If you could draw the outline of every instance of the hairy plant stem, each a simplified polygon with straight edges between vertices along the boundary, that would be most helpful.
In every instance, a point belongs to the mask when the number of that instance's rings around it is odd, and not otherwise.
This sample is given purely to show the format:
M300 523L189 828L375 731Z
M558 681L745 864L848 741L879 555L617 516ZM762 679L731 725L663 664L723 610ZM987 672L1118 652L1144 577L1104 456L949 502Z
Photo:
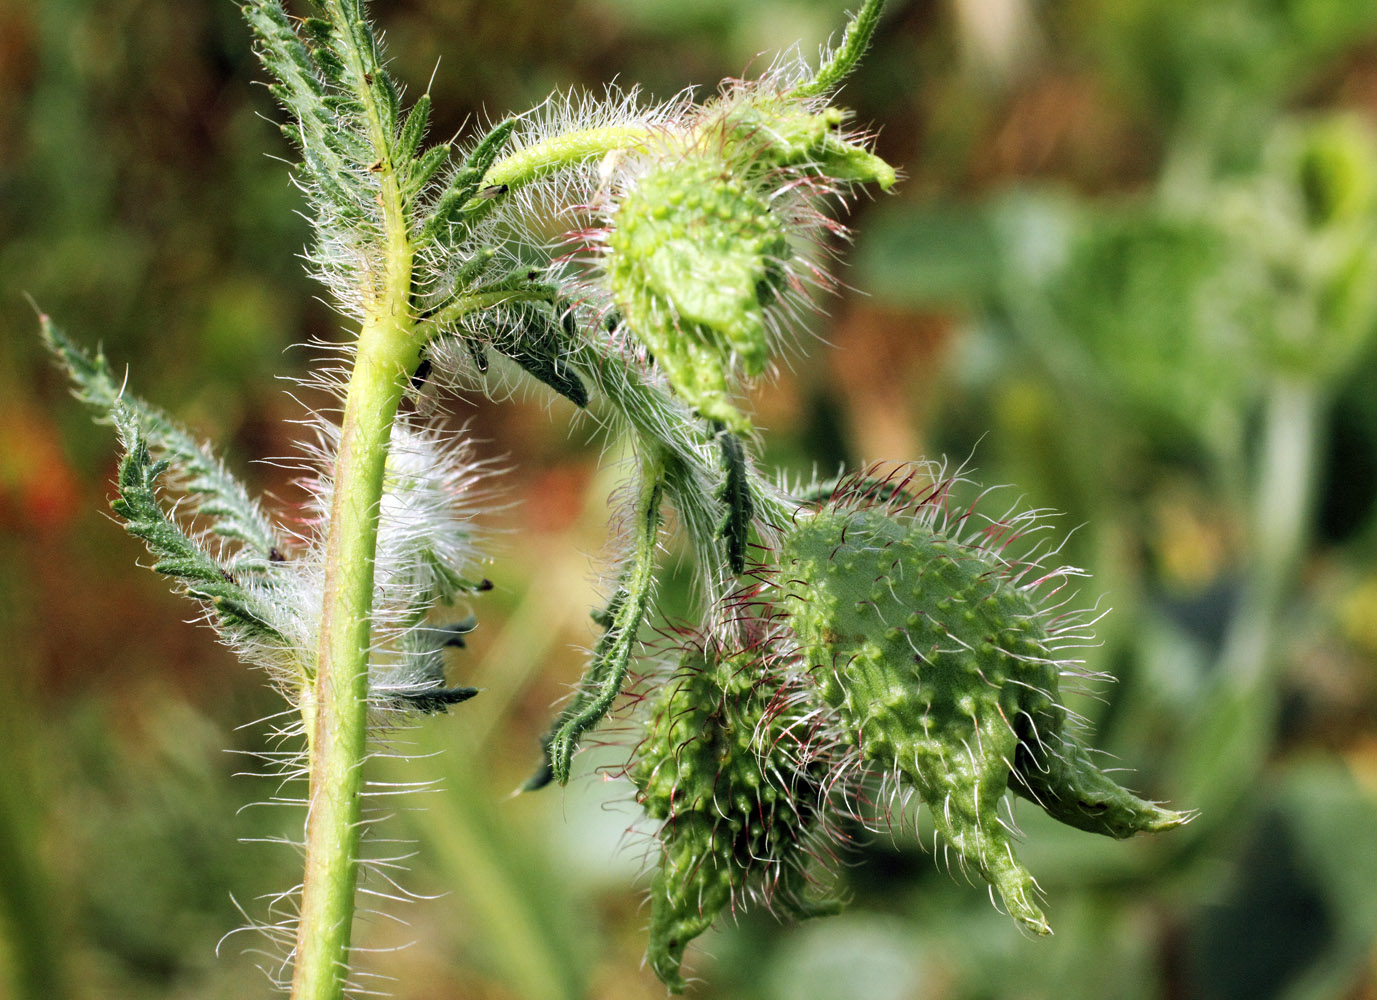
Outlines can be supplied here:
M391 428L409 374L419 359L419 348L410 334L410 319L403 313L372 318L363 328L347 398L337 463L325 577L320 646L314 677L302 694L302 713L307 733L310 765L305 870L292 994L293 1000L333 1000L342 995L350 944L360 842L362 767L366 754L368 677L375 560L381 494Z
M382 256L370 283L342 420L328 539L319 648L314 674L301 692L301 710L308 742L309 782L303 883L291 1000L339 1000L346 984L358 875L362 814L362 768L367 752L368 675L374 590L374 569L384 477L392 426L411 372L418 366L422 344L410 309L413 254L396 167L388 154L391 141L370 89L364 86L358 92L368 112L370 138L379 155L379 199L383 225ZM356 79L367 80L375 70L361 42L349 47ZM330 4L329 15L353 37L356 26L338 4Z
M513 187L540 179L568 166L606 155L613 150L643 147L652 134L652 129L643 125L622 125L582 129L551 136L496 161L484 177L485 186L502 185Z
M410 312L413 255L396 168L387 154L391 143L366 87L359 94L369 111L370 137L379 154L379 177L386 250L358 340L355 364L348 388L335 475L318 658L315 673L301 693L301 709L307 735L310 769L305 869L291 1000L336 1000L344 993L358 873L361 820L362 765L367 751L368 665L379 509L391 428L410 375L419 363L425 336L437 330L436 316L420 324ZM486 181L515 187L613 150L643 144L647 128L597 128L554 137L497 163ZM542 294L502 291L463 296L439 317L448 323L464 313ZM358 47L360 80L371 74ZM331 14L347 25L349 19L332 4Z

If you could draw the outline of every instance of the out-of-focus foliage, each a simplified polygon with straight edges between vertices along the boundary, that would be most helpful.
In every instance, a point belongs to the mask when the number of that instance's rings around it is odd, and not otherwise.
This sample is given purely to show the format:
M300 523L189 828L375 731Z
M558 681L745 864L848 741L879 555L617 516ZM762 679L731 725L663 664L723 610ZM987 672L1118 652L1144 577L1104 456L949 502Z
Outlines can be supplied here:
M1345 0L958 0L891 3L877 44L842 96L881 131L879 152L908 172L898 195L855 206L856 260L821 347L756 402L772 460L799 472L877 457L971 457L982 481L1014 483L1030 505L1065 511L1069 557L1095 573L1081 597L1113 606L1089 665L1119 677L1079 703L1138 791L1202 813L1171 838L1089 844L1020 807L1021 855L1047 891L1056 937L1033 942L934 862L929 826L863 842L844 877L853 902L844 917L791 927L751 913L689 954L705 998L1341 998L1377 993L1377 913L1372 836L1377 821L1377 6ZM307 237L252 58L233 4L0 0L0 635L5 641L0 787L0 997L266 997L244 948L233 903L290 883L291 849L231 841L289 834L299 821L265 802L275 790L230 750L271 751L259 727L235 728L278 710L270 692L223 654L149 574L131 574L136 548L103 514L116 450L47 369L25 294L119 365L138 360L141 392L215 440L287 510L302 498L273 466L244 463L286 453L296 406L273 380L302 364L289 345L339 333L295 259ZM590 623L607 488L597 440L564 431L535 390L501 409L445 401L521 471L508 478L516 506L491 518L510 533L493 568L492 612L453 665L454 681L484 687L471 710L405 736L442 790L408 799L385 835L417 840L403 886L436 898L398 906L362 927L364 947L415 946L365 959L409 997L661 997L646 969L635 856L617 852L630 788L591 777L563 791L505 799L530 770L548 707L575 677ZM759 52L821 41L840 11L822 0L697 4L606 1L467 3L378 5L395 68L416 92L432 75L437 135L458 131L466 117L527 106L558 86L642 83L656 95L753 68ZM671 585L660 597L671 612L685 600Z

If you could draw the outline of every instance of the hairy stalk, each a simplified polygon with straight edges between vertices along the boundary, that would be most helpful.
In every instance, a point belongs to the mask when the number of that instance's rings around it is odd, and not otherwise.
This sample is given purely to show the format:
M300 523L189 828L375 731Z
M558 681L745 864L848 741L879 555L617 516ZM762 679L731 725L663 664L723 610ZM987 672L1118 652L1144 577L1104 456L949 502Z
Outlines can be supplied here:
M464 213L472 223L491 213L501 199L489 196L493 192L506 193L522 186L534 183L566 169L604 157L613 151L643 148L654 131L645 125L624 125L578 129L552 136L495 161L483 177L479 187L480 194L465 206Z
M628 125L591 128L568 132L548 138L498 160L483 178L486 186L504 185L513 187L538 180L566 167L605 155L612 150L641 147L652 134L646 126Z
M310 767L305 869L291 997L295 1000L334 1000L342 996L347 975L361 830L362 765L366 755L369 660L375 560L385 465L393 423L410 375L419 362L421 347L410 310L413 255L399 182L389 152L391 142L371 88L360 85L357 95L367 110L370 139L379 156L379 197L384 219L385 251L357 344L355 364L348 387L334 481L318 658L309 689L302 692L302 714L308 741ZM377 69L364 54L372 50L356 34L367 29L337 2L329 5L330 16L351 41L347 48L355 79L371 81Z
M405 312L370 319L360 335L358 355L348 393L335 478L336 484L327 557L319 655L310 688L302 693L302 713L308 737L310 761L309 813L306 830L306 860L292 997L296 1000L328 1000L342 995L350 942L360 838L362 765L366 752L370 629L379 510L388 440L408 375L420 356ZM405 297L381 303L405 303Z

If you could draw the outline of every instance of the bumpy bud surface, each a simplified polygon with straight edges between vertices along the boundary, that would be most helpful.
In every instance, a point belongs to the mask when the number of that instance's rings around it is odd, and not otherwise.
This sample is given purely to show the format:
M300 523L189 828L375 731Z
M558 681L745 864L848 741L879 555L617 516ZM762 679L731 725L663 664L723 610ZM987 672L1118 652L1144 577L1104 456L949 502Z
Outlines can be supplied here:
M786 611L823 700L837 711L864 757L910 782L931 811L934 823L963 863L972 864L999 893L1012 916L1037 934L1049 932L1031 876L1015 856L1010 835L996 812L1007 787L1033 800L1059 821L1120 838L1142 830L1165 830L1190 818L1136 798L1096 769L1068 731L1066 710L1059 705L1059 676L1068 663L1057 652L1067 639L1066 616L1044 610L1039 592L1046 579L1065 575L1003 560L996 548L1017 526L998 523L967 538L955 537L966 517L947 518L940 496L905 507L900 493L877 507L873 489L837 496L787 533L779 549L780 604Z
M763 374L775 343L795 324L799 308L810 305L810 289L832 284L815 260L826 233L845 231L822 212L823 201L861 183L894 184L895 171L866 148L870 139L843 131L846 114L768 79L732 87L685 122L682 130L668 130L645 149L610 162L610 193L603 204L605 227L594 231L602 247L603 286L625 329L644 346L678 395L703 416L744 434L751 426L730 400L742 379Z
M674 993L684 989L680 968L687 943L707 930L721 911L756 894L797 918L835 912L835 904L805 900L807 842L818 834L824 754L810 739L805 714L795 712L788 686L752 652L727 657L693 647L661 690L651 709L645 738L634 753L627 772L637 789L637 800L651 819L660 820L658 862L651 889L650 965Z
M765 199L733 171L731 164L720 156L695 150L649 169L617 206L608 243L608 277L613 300L628 325L647 346L677 391L705 416L740 429L741 417L727 400L729 370L737 365L749 376L761 373L767 358L767 331L763 310L782 280L781 264L789 251L788 237Z

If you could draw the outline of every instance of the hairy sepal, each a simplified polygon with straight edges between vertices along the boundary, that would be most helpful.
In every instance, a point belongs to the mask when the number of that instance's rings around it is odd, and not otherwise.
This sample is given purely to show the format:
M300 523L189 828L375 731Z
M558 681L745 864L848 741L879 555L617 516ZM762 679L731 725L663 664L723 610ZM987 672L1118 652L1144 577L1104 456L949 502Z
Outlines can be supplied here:
M669 131L614 166L604 231L594 237L601 245L607 292L630 333L645 345L674 388L702 415L744 434L750 427L731 400L744 381L764 373L772 355L811 299L812 289L831 287L831 280L815 261L826 233L845 231L820 210L826 198L862 183L894 184L896 171L868 149L869 138L842 131L847 114L768 77L760 81L733 83L719 98L697 109L677 130Z

